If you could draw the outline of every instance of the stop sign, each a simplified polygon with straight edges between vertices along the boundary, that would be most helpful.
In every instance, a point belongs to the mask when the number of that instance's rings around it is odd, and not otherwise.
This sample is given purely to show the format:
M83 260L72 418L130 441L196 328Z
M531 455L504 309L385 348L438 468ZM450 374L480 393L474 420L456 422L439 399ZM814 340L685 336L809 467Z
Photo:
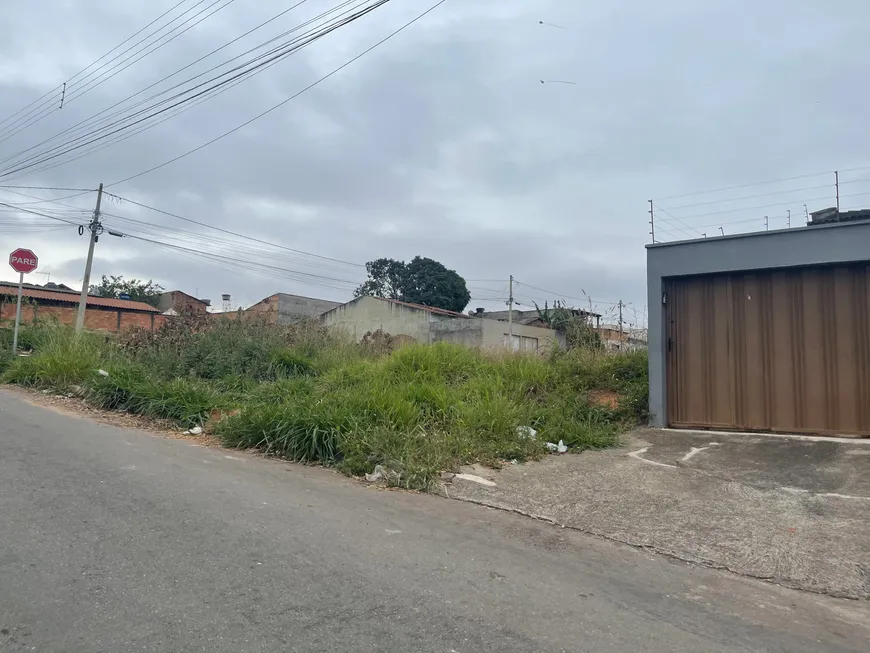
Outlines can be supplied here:
M38 267L38 258L31 250L20 248L12 252L9 257L9 264L15 271L23 274L32 272Z

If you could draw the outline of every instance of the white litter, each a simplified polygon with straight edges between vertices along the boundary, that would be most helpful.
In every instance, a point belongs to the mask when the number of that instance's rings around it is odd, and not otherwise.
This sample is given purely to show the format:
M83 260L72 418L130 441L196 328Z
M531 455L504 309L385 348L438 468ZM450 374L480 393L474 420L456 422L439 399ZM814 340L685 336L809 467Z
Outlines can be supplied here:
M109 375L110 374L106 371L102 369L98 369L98 374L104 377L108 377Z
M383 465L376 465L372 473L370 474L366 473L365 476L366 481L371 482L376 482L384 480L394 480L398 478L398 473L394 471L386 469Z
M561 454L567 452L568 448L561 439L558 444L547 442L546 445L551 453L557 453Z
M517 434L522 438L530 439L535 440L537 435L537 431L529 426L518 426L516 429Z
M461 479L477 483L483 485L493 487L497 484L489 480L479 476L471 474L466 474L462 473L455 475L454 479Z
M201 426L197 426L195 427L194 427L189 430L183 432L184 435L198 435L202 434L203 430Z
M376 465L372 473L366 473L365 476L366 481L371 482L376 482L382 480L384 476L384 468L380 465Z

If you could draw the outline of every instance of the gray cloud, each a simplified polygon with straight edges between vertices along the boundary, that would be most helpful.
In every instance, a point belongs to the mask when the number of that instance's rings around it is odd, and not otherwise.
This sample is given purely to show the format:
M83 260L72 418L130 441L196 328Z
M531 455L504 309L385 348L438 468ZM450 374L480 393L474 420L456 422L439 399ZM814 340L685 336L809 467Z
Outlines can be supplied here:
M418 254L436 258L470 279L505 280L470 282L474 295L496 305L510 274L529 284L582 299L588 293L601 307L622 298L642 313L644 300L644 244L649 241L646 199L846 167L868 166L863 86L870 53L861 29L870 17L870 8L856 1L825 10L817 2L688 2L580 4L449 1L432 15L334 77L261 120L194 155L109 191L205 222L301 250L357 263L383 256L408 259ZM201 144L295 92L365 48L422 9L424 4L395 0L372 15L328 37L230 91L134 138L53 170L21 177L21 184L94 187L139 172ZM53 0L39 23L24 6L7 8L0 41L0 116L7 115L71 75L171 5L88 0L71 5ZM314 283L258 276L226 261L222 265L141 242L104 238L99 243L94 273L139 276L215 298L225 291L247 303L278 290L341 299L362 275L361 269L246 243L219 252L346 281ZM239 1L45 121L0 145L0 159L92 114L207 52L287 6L271 0L254 6ZM43 264L71 282L80 275L84 241L71 231L40 235ZM759 215L764 211L692 217L750 205L728 203L672 210L681 221L660 224L681 237ZM107 212L148 222L151 234L163 227L208 233L201 228L126 204L109 203ZM234 54L336 3L310 2L261 34L226 51ZM782 212L827 191L798 190L830 182L822 177L783 185ZM216 233L197 238L173 234L173 242L200 251L216 247ZM524 301L553 299L553 294L519 286ZM850 178L856 204L867 188L857 173ZM691 197L659 204L674 207L706 200ZM574 81L577 85L541 84L540 79ZM565 30L539 26L539 19L563 25ZM88 208L94 197L69 200ZM28 201L1 193L0 201Z

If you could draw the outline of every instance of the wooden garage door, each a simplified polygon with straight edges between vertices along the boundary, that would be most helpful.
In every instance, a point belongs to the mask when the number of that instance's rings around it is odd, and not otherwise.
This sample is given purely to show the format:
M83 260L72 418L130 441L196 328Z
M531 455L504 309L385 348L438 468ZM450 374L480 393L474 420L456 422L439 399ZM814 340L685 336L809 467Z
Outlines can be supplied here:
M817 433L870 435L870 266L862 264L850 266L798 268L779 271L679 278L666 281L665 295L668 423L673 426Z

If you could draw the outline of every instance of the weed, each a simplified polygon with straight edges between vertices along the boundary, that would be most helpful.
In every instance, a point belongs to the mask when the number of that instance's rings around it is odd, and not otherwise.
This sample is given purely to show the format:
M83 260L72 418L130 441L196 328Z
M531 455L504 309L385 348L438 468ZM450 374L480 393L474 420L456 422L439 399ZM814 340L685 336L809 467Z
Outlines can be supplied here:
M488 354L451 344L386 346L386 334L359 345L314 326L277 327L251 321L194 317L170 322L155 333L129 334L113 347L100 336L77 337L67 328L37 326L31 331L34 355L13 360L0 358L0 371L5 382L64 389L73 384L85 387L89 400L100 407L171 420L186 427L208 423L226 447L257 448L268 454L299 461L335 465L345 473L359 475L381 465L390 470L389 483L407 488L430 489L441 473L471 462L499 465L503 460L531 460L546 454L545 442L563 441L575 450L611 446L621 430L646 417L648 393L646 353L612 354L597 350L577 349L544 357L519 353ZM538 439L524 438L516 429L525 424L538 430ZM605 392L609 401L595 400ZM217 412L222 418L209 420Z

